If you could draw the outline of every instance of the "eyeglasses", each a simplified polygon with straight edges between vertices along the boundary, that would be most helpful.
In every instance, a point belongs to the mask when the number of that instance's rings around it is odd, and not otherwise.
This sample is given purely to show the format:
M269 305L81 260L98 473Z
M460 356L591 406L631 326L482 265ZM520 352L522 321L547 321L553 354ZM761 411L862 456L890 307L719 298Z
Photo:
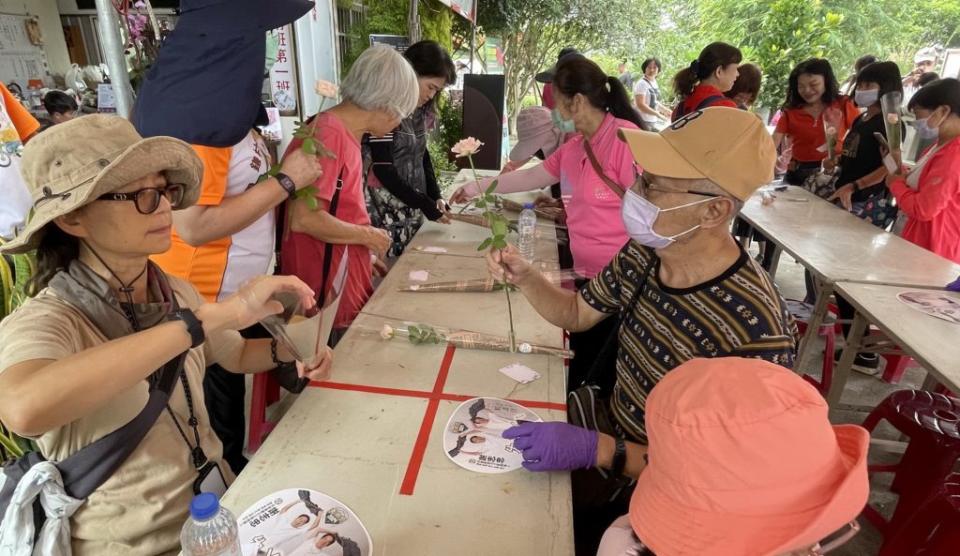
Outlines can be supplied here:
M809 556L822 556L835 550L848 542L859 533L860 527L858 522L855 520L848 523L842 528L813 547L809 552Z
M683 193L718 198L726 196L724 195L694 190L672 189L659 186L650 182L648 178L643 174L637 174L633 187L640 196L647 198L649 191L655 191L665 193Z
M168 201L173 209L179 209L183 200L186 187L182 184L169 184L165 187L161 188L147 188L125 193L118 192L108 193L100 196L97 200L108 201L133 201L139 213L146 215L151 214L157 210L160 204L161 197L165 197Z

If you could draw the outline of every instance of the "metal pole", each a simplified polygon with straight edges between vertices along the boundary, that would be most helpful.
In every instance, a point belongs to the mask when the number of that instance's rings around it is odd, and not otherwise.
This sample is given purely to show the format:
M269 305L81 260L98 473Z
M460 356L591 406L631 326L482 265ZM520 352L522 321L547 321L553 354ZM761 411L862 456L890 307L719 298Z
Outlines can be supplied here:
M471 28L470 47L470 62L469 69L471 74L475 73L474 72L474 60L476 48L475 42L476 40L476 25L477 24L473 23Z
M418 10L419 0L411 0L408 19L409 40L411 44L415 43L421 40L421 30Z
M128 118L132 110L133 98L124 53L124 46L121 40L119 23L115 9L109 0L96 0L98 32L103 52L109 69L112 87L115 94L117 115Z

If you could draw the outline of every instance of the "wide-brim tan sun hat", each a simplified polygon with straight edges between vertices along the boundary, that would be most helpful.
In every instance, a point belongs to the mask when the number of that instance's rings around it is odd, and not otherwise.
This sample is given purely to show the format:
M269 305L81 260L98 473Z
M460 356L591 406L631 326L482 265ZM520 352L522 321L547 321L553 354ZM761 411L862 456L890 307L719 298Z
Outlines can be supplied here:
M52 127L30 140L24 149L21 166L23 177L32 197L33 207L25 225L10 242L0 246L0 253L21 253L35 249L42 238L45 227L55 219L92 202L102 195L116 191L137 180L152 173L163 173L169 183L184 184L184 197L178 210L194 205L198 201L204 166L190 145L178 139L170 137L143 138L128 120L118 116L97 114L78 118Z

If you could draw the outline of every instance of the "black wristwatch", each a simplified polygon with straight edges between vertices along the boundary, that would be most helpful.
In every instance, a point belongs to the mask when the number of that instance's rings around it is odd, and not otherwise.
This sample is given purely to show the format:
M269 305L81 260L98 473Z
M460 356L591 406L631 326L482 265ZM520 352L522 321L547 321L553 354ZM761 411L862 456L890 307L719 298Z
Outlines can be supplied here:
M179 309L172 312L168 317L168 321L182 321L186 326L191 338L191 348L196 348L200 346L205 342L206 338L202 323L190 309Z
M624 440L620 438L615 438L615 449L612 460L611 472L615 478L623 475L626 462L626 448Z
M292 179L287 175L281 172L275 176L281 186L287 193L290 198L294 197L296 193L296 186Z

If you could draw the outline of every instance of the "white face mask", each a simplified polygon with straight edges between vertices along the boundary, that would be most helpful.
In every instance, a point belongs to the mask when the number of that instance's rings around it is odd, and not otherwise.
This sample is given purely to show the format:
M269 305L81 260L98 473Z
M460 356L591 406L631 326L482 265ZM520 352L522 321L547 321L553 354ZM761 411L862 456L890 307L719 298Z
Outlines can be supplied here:
M708 202L714 199L712 197L670 208L662 209L632 190L627 190L622 202L621 213L626 230L630 237L642 245L657 249L662 249L674 243L677 238L692 232L701 227L699 224L685 231L670 237L663 236L654 231L654 225L660 213L672 211Z
M879 97L879 90L857 90L855 93L855 103L862 108L870 107L878 101Z

